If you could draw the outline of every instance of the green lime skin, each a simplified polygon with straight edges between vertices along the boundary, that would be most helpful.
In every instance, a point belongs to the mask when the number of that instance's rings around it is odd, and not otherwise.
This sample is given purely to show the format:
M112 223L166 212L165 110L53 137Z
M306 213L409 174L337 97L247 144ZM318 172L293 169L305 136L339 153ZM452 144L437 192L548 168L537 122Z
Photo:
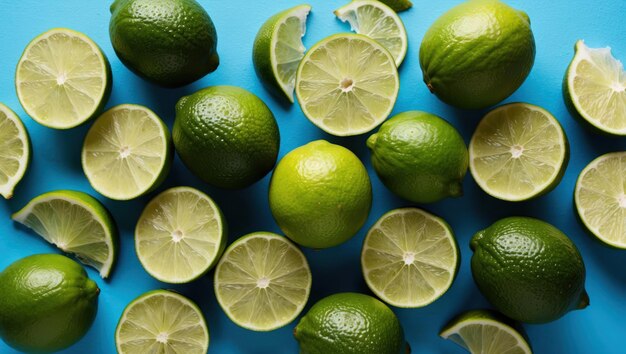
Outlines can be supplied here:
M396 12L400 12L408 10L413 6L412 2L409 0L378 0L381 2L385 4L395 11Z
M475 234L471 240L470 246L474 253L471 260L471 264L474 280L485 297L503 314L518 321L530 323L546 323L556 320L572 310L586 308L589 304L589 299L584 286L586 273L583 260L578 250L568 237L552 225L537 219L525 217L510 217L498 221L486 229Z
M528 15L497 0L469 0L453 8L436 20L425 35L420 50L420 60L424 81L430 90L446 103L463 109L481 109L494 105L508 97L519 88L531 71L535 58L535 42Z
M469 155L465 142L456 129L442 118L429 113L417 111L408 111L397 115L385 122L377 132L368 138L367 145L370 149L372 154L372 165L385 186L398 196L416 203L432 203L448 197L460 197L462 193L462 180L468 171Z
M232 86L215 86L206 88L179 100L176 106L176 117L173 128L173 139L176 150L184 163L193 173L207 183L224 189L240 189L248 186L264 177L276 164L280 143L280 136L278 126L273 114L263 101L253 94L241 88Z
M10 346L20 351L29 352L50 353L69 347L83 337L91 326L96 316L99 290L95 282L88 278L83 268L76 262L64 256L53 254L41 254L27 257L17 261L7 267L0 275L0 336Z
M294 335L299 343L301 354L400 354L410 352L404 338L403 330L400 322L392 310L382 302L370 296L356 293L341 293L326 297L317 302L300 321L294 331Z
M216 70L219 64L219 57L217 53L217 33L211 18L198 2L191 0L115 0L110 8L112 14L109 27L110 38L114 49L121 61L137 75L164 87L180 87L195 81Z

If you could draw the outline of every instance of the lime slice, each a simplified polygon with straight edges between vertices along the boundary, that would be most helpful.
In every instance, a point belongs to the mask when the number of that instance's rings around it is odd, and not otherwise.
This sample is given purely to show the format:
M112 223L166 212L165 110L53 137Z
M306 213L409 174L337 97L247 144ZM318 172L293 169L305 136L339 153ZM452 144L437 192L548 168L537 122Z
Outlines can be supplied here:
M532 351L522 332L515 329L513 325L509 324L509 320L498 314L492 311L484 310L475 310L464 313L447 324L440 334L442 338L451 340L473 354L532 354Z
M369 132L384 121L390 114L395 104L399 88L399 76L393 57L381 44L365 36L357 34L337 34L322 40L309 50L301 62L296 75L296 94L304 114L315 125L330 134L338 136L351 136Z
M567 137L559 123L548 111L533 105L522 103L513 103L496 108L487 114L478 125L469 145L470 161L470 170L478 185L487 193L496 198L508 201L524 201L545 194L558 185L565 171L569 157Z
M117 255L117 232L114 220L106 209L99 201L87 194L82 192L66 190L60 190L42 194L29 202L24 208L12 215L12 219L30 228L50 243L56 246L64 252L74 254L81 262L98 270L102 278L107 278L110 274Z
M308 299L311 287L311 273L306 258L296 246L284 237L266 232L257 232L242 237L229 246L217 266L215 273L215 293L219 304L231 320L241 327L256 331L269 331L285 326L294 320L303 309Z
M409 308L423 307L433 302L444 294L451 286L455 278L460 260L460 256L455 238L450 227L444 220L417 208L404 208L390 211L381 217L370 229L364 241L361 257L362 270L367 284L373 293L385 302L396 307Z
M626 249L626 152L616 152L603 155L591 162L581 173L576 183L575 196L575 203L579 217L590 232L601 241L616 248Z
M125 309L116 328L115 339L118 354L172 353L201 354L206 354L209 346L209 334L206 322L201 311L195 303L183 296L173 292L164 290L156 290L144 294L131 302Z
M395 59L395 63L399 67L403 61L407 52L408 44L407 34L403 23L395 11L380 1L372 0L361 0L354 1L340 8L333 13L343 22L348 22L352 30L359 34L363 34L375 40L385 47Z
M269 91L280 97L286 97L292 104L294 101L294 91L296 71L306 49L301 41L306 32L306 21L312 7L308 5L300 5L274 15L263 24L256 37L253 49L253 63L258 76Z
M63 28L56 28L39 35L28 44L18 63L16 71L16 87L19 100L24 109L35 121L50 128L67 129L77 126L94 117L102 110L108 99L111 89L111 74L108 61L98 46L87 36L79 32Z
M567 71L565 90L566 102L572 106L578 114L593 126L606 133L622 136L626 136L626 73L622 64L612 56L610 48L588 48L583 41L579 40L575 47L576 53Z
M217 261L223 252L226 244L226 228L225 221L219 208L207 195L193 188L187 187L177 187L165 191L158 195L147 205L139 219L135 233L136 252L145 270L158 280L169 283L184 283L189 282L205 274Z
M83 169L89 181L95 190L109 198L119 200L129 200L140 196L156 188L166 177L170 167L172 154L170 134L168 129L158 116L146 107L135 105L126 104L114 107L101 115L87 133L82 150L82 163Z
M0 194L6 199L10 199L13 195L14 189L23 177L29 164L30 156L30 140L26 129L17 115L4 104L0 103Z

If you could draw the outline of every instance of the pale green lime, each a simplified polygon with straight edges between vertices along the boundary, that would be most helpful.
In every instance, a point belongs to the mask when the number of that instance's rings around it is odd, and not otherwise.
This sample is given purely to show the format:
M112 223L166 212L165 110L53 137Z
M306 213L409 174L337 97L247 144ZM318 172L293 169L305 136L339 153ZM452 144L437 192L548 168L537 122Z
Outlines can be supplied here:
M30 158L30 139L27 131L20 119L10 108L0 103L0 151L3 151L0 155L0 194L6 199L10 199L13 195L14 189L23 177L28 167Z

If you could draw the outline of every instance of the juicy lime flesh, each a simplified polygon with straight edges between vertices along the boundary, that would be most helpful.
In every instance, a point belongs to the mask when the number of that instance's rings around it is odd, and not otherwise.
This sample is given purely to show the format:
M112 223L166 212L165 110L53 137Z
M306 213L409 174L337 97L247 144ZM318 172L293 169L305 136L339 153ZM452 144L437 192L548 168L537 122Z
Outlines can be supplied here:
M302 42L302 37L306 30L306 19L311 7L305 7L296 9L293 14L285 19L279 26L276 33L277 38L274 49L276 72L279 81L285 92L289 94L293 101L293 92L296 78L296 72L300 62L304 56L305 48Z
M28 136L24 127L18 117L4 105L0 104L0 192L6 199L12 196L14 187L21 179L27 167L29 155L29 145Z
M494 319L482 318L465 318L447 329L441 334L444 338L449 339L464 348L473 354L499 354L503 353L512 354L531 354L532 352L530 348L522 336L513 328Z

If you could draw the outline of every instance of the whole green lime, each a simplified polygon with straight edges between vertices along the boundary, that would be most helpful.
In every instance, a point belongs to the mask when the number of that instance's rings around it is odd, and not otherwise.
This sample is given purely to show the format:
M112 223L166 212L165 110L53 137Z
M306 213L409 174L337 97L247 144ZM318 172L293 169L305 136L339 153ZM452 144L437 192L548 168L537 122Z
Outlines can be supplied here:
M458 197L462 195L462 180L467 172L469 159L468 150L462 137L454 127L440 117L425 112L415 111L408 111L394 116L383 124L377 133L368 138L367 145L371 150L373 167L386 187L398 196L417 203L428 203L435 202L447 197Z
M472 272L477 285L486 298L502 313L515 320L531 323L544 323L556 320L572 310L586 308L589 304L589 299L584 286L586 273L583 260L578 250L571 240L555 227L543 221L526 217L510 217L498 221L486 229L475 234L469 244L474 253L471 260Z
M293 332L300 346L300 354L403 354L410 352L405 340L401 324L392 310L382 302L370 296L356 293L341 293L326 297L317 302L300 321Z
M79 264L64 256L53 254L42 254L27 257L17 261L7 267L0 275L0 336L9 345L18 350L28 352L54 352L70 346L82 338L91 326L96 316L99 290L95 282L88 278L86 272Z
M176 106L176 117L173 128L173 139L176 150L184 163L194 174L209 184L222 188L237 189L246 187L264 177L275 165L279 149L280 141L279 129L273 114L261 99L242 88L230 86L216 86L206 88L179 100Z
M470 109L480 109L496 104L511 95L525 80L534 64L535 54L535 43L528 15L512 8L498 0L469 0L453 8L439 18L426 33L420 48L420 59L424 80L429 89L443 101L456 107Z
M356 155L346 148L322 140L318 140L295 149L282 158L274 171L269 188L269 201L271 212L282 231L295 242L306 247L319 248L326 248L338 245L353 237L364 224L370 211L372 200L372 192L370 180L365 168Z
M115 0L110 8L112 15L109 27L110 38L114 49L121 61L136 74L159 85L167 87L178 87L191 83L216 70L219 64L219 57L217 53L217 34L211 18L198 2L191 0Z

